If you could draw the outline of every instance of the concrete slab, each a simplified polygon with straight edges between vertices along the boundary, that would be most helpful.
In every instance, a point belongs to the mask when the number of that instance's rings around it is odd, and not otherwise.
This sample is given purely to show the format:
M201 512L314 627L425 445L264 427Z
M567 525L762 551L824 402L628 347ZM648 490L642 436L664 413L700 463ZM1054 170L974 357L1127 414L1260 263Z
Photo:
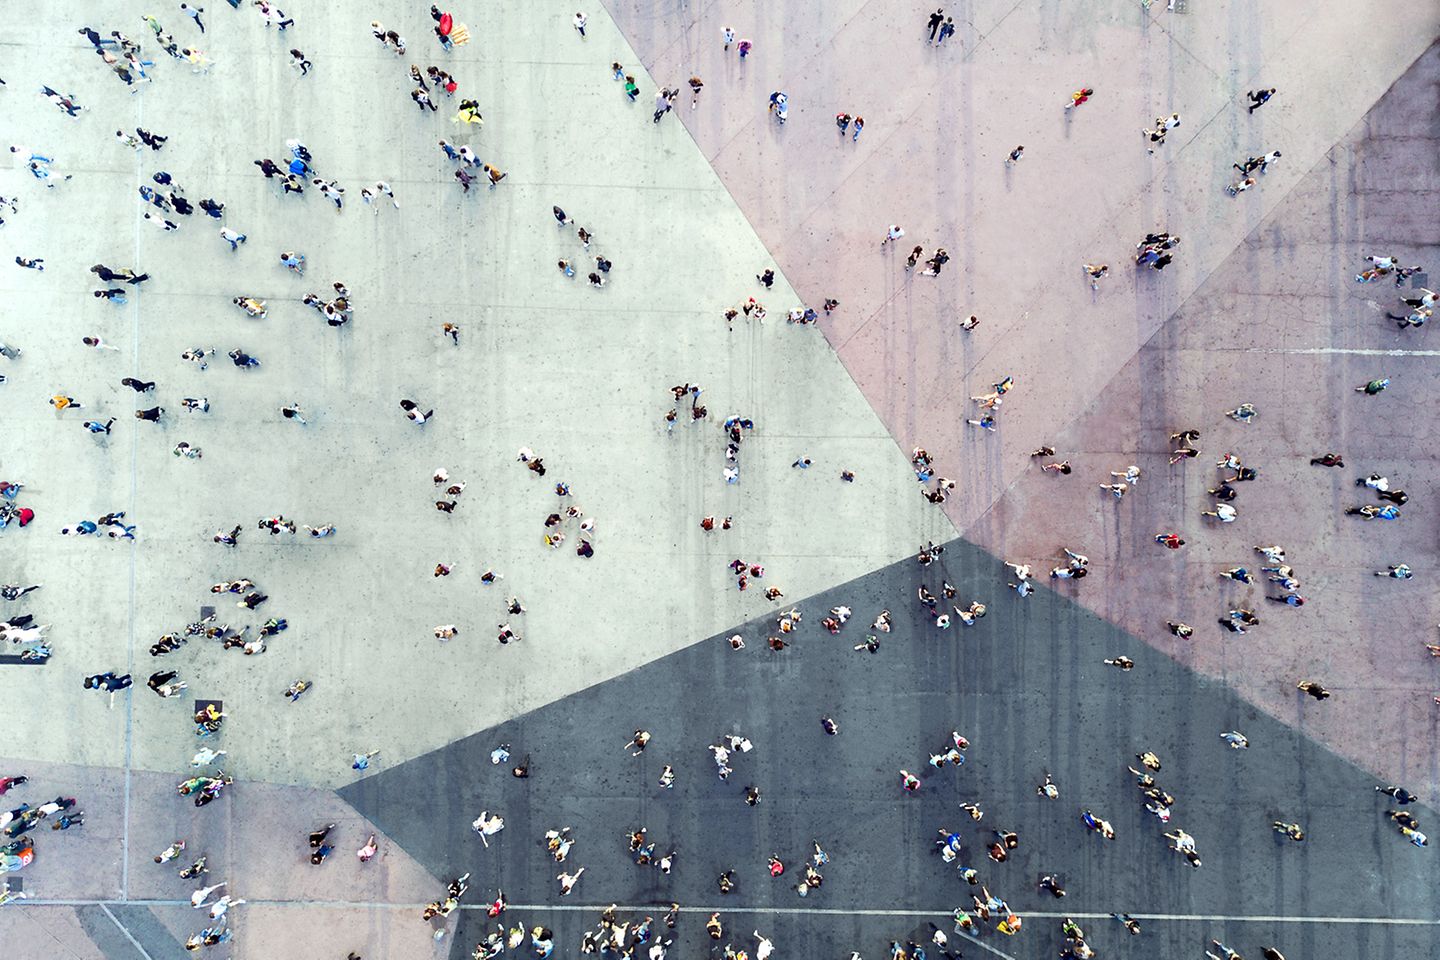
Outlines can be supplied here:
M653 126L608 77L610 59L635 60L600 10L581 41L560 4L466 12L475 42L445 55L428 35L428 18L384 3L369 14L404 28L417 61L444 64L483 105L484 131L467 133L409 103L404 68L348 13L324 31L322 11L311 11L287 34L317 65L305 79L285 67L285 43L249 11L212 11L210 75L159 63L155 83L131 93L43 16L17 37L15 119L77 179L52 193L13 168L4 183L23 203L2 237L7 257L49 245L49 271L5 273L6 294L44 324L4 332L27 352L11 373L6 421L15 440L6 470L27 480L40 521L17 537L8 577L47 581L32 608L54 625L58 653L47 671L27 676L48 728L74 709L70 685L92 669L178 667L197 695L224 695L237 738L233 772L248 779L331 785L351 779L350 753L377 748L389 764L631 667L767 606L757 591L738 594L725 566L738 555L765 564L785 592L803 596L911 552L916 535L949 536L950 525L918 498L887 432L820 335L781 322L799 297L783 278L767 293L749 278L772 262L704 158L672 118ZM148 695L111 713L101 700L80 700L82 735L37 738L22 754L105 766L169 769L189 747L185 720ZM211 583L245 575L273 598L254 615L228 614L234 625L284 615L293 626L259 659L192 645L157 665L144 652L160 636L194 619ZM140 224L133 191L162 165L196 198L216 195L248 242L233 254L203 213L169 237ZM320 172L350 188L340 216L320 197L280 198L250 161L282 154L289 136L307 142ZM549 482L563 479L599 525L594 561L544 549L541 521L555 506ZM549 214L557 202L589 228L616 269L602 292L563 277L553 263L587 253ZM434 140L465 139L511 174L496 191L463 198ZM88 301L90 262L148 268L155 276L122 308ZM140 530L134 546L55 537L59 525L123 507ZM662 429L673 383L701 382L712 419L674 438ZM328 329L298 301L336 278L350 286L357 311L352 327ZM735 412L757 420L738 488L724 485L722 419ZM119 424L100 442L39 400L62 388ZM334 540L280 542L253 528L273 513L340 529ZM155 398L170 414L159 427L129 420L135 398L117 381L130 374L160 381ZM27 88L56 75L70 79L87 111L71 121ZM429 474L439 465L473 484L454 516L437 514ZM137 123L173 136L161 154L133 154L112 140L109 127ZM500 649L490 637L512 592L528 606L520 648ZM759 293L772 311L764 328L727 330L722 308ZM402 209L360 205L359 186L382 177L394 185ZM395 408L403 396L437 407L437 420L418 431ZM636 597L659 606L661 630L641 629L626 616ZM542 482L514 462L519 447L539 449L553 472ZM178 358L194 345L218 347L222 360L203 373ZM227 302L238 294L265 298L270 315L250 321ZM282 248L308 252L308 276L293 277L276 260ZM735 515L738 525L724 537L700 534L704 514ZM79 338L93 332L124 347L121 354L83 354ZM246 532L234 551L210 543L211 533L239 522ZM222 358L238 346L261 358L262 367L242 373ZM279 694L301 675L317 684L293 709ZM431 630L444 622L462 626L457 642L440 647ZM137 23L144 8L132 3L107 14L118 25ZM208 415L181 412L182 396L209 397ZM199 462L169 456L181 439L204 450ZM280 405L299 401L309 426L281 419ZM812 456L822 470L792 478L795 457ZM458 349L439 333L445 319L463 327ZM437 561L458 563L450 581L428 576ZM86 591L69 596L57 588L83 571ZM491 566L507 578L491 591L477 580Z

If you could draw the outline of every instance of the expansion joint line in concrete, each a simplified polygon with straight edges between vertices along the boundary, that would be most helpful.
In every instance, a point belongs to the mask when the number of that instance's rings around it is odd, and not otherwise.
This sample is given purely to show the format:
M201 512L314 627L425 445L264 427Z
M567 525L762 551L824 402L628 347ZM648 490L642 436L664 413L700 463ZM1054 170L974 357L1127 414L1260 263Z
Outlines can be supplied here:
M128 898L129 858L129 834L132 792L134 713L134 687L126 693L125 712L124 785L122 812L121 853L121 895ZM132 675L135 668L136 608L138 554L136 542L132 538L128 544L129 554L126 672ZM133 523L138 491L138 463L139 431L131 430L130 494L127 510ZM140 351L140 298L137 291L130 305L132 321L132 375L139 377L138 359ZM137 216L134 227L133 270L141 265L142 234L140 220ZM136 128L143 127L144 89L142 84L136 99ZM134 167L136 179L143 182L143 162L137 152Z
M132 944L145 960L153 960L153 958L111 911L108 904L103 902L98 904L107 917L112 921L124 937Z

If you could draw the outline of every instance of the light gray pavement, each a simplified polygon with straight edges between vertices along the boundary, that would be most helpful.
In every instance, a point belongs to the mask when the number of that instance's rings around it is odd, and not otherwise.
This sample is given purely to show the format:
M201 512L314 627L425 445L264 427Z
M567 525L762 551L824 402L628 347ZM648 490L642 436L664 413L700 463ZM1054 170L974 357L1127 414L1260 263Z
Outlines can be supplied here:
M216 7L203 43L217 64L208 76L165 62L134 95L104 70L58 11L18 26L7 94L17 130L76 179L47 192L16 167L2 181L23 207L0 237L6 262L18 252L50 259L43 275L11 267L0 278L15 308L3 334L26 350L7 383L5 475L26 480L36 526L7 532L7 578L46 581L32 608L54 627L58 654L48 667L20 673L33 695L0 705L0 721L29 718L52 731L19 749L20 756L117 766L168 770L192 752L181 706L145 695L108 713L102 698L78 697L81 673L130 664L141 680L153 669L177 667L198 696L223 695L235 738L234 773L247 778L329 785L350 780L349 754L375 748L389 764L627 669L768 607L759 590L737 593L725 565L737 556L767 565L770 581L801 597L912 552L918 536L950 536L949 522L916 496L903 457L819 334L783 322L798 298L782 280L766 295L767 325L726 330L722 309L762 290L749 278L772 261L688 136L669 119L658 127L609 80L608 62L635 60L601 15L581 42L558 3L460 13L476 40L446 56L428 35L429 18L382 3L369 12L412 38L407 61L384 52L354 11L309 9L281 39L251 11ZM195 619L213 581L251 577L272 598L253 620L288 615L292 627L259 659L197 643L159 663L144 654L157 637ZM462 197L434 140L468 138L442 114L418 116L408 97L406 62L443 63L482 104L486 125L467 139L510 174L496 191ZM141 222L135 187L162 166L196 199L216 195L248 242L234 255L202 214L168 236ZM319 171L350 190L340 216L318 195L284 199L250 160L281 156L291 135L308 143ZM580 506L599 519L594 560L544 548L540 520L555 507L552 480L568 481ZM553 261L586 252L549 214L556 202L590 228L616 269L602 292L562 278ZM89 299L91 262L149 269L155 277L119 309ZM140 527L135 546L57 537L59 526L120 508ZM667 437L662 422L673 383L702 383L710 421ZM355 323L334 331L298 302L338 277L354 291ZM738 488L724 486L721 420L732 412L755 418ZM131 374L155 380L169 420L158 427L129 420L133 397L117 380ZM334 540L270 539L254 523L278 512L307 524L336 523ZM439 465L472 484L453 516L436 513L429 473ZM173 137L161 154L130 155L110 134L137 123ZM520 646L498 648L492 634L511 592L527 604ZM87 111L71 121L28 88L46 82L74 90ZM402 207L371 212L359 202L359 187L380 177L393 183ZM401 396L437 407L436 421L417 431L396 408ZM221 360L202 373L178 359L189 345L216 346ZM317 67L303 80L284 65L286 42L301 45ZM121 416L112 436L97 443L78 422L95 414ZM228 302L241 293L266 298L270 316L250 321ZM541 481L514 460L521 445L544 454L551 472ZM309 274L295 279L276 262L281 249L308 251ZM105 15L139 37L143 5L131 2ZM300 675L318 682L302 703L289 707L279 693ZM78 340L91 332L124 346L122 354L87 354ZM259 370L235 370L222 355L238 345L263 360ZM62 389L90 405L58 416L44 399ZM211 533L239 522L246 530L234 551L210 543ZM734 531L703 535L702 515L736 516ZM298 400L310 426L281 420L278 406ZM182 438L204 449L200 462L169 455ZM185 395L210 397L209 415L179 410ZM461 636L441 647L431 628L457 622ZM463 326L458 349L439 333L446 318ZM458 562L448 581L428 575L436 561ZM802 454L819 461L807 476L788 467ZM488 590L477 579L492 566L506 578ZM637 600L653 613L642 623L629 615Z

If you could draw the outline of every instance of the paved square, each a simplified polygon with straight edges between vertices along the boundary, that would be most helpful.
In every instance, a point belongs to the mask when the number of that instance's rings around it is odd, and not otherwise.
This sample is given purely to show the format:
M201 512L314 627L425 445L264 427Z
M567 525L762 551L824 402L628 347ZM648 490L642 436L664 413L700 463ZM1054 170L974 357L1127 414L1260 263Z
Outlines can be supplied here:
M945 4L955 35L927 44L929 7L850 0L687 4L607 0L583 12L546 0L447 7L455 45L442 47L424 3L212 3L195 22L178 5L116 0L91 11L41 6L10 25L0 76L8 165L0 164L0 477L34 521L0 528L0 583L41 588L0 606L12 623L0 663L0 777L29 776L4 794L35 854L0 917L0 957L162 960L206 927L228 938L199 952L216 957L467 957L496 929L548 927L557 957L574 956L612 901L632 956L764 955L829 957L942 954L936 926L964 956L1053 957L1071 917L1100 957L1202 957L1214 937L1245 955L1423 957L1440 954L1440 875L1429 849L1406 842L1376 786L1403 784L1424 833L1438 801L1436 637L1436 356L1426 326L1396 329L1429 276L1355 284L1368 254L1438 269L1437 11L1388 18L1295 2ZM1214 461L1232 451L1261 475L1237 486L1238 523L1208 526ZM1252 546L1283 543L1306 606L1282 608ZM174 795L205 747L233 783L205 807ZM1385 502L1355 481L1375 473L1408 496L1395 523L1345 516L1344 508ZM1182 236L1169 270L1136 269L1133 244L1153 230ZM1127 765L1155 751L1167 822L1157 822ZM303 195L288 195L252 162L289 160L304 147ZM222 881L238 901L220 921L191 906L191 892ZM910 459L919 446L955 487L929 503ZM466 871L472 887L442 926L420 912ZM60 831L62 809L28 827L23 809L73 796L85 822ZM625 836L640 827L674 870L635 864ZM1064 545L1089 556L1085 580L1047 580ZM752 740L720 780L709 748L728 734ZM1014 377L988 433L971 399ZM1199 428L1199 458L1170 466L1170 433ZM207 699L224 703L220 732L200 740L191 714ZM1283 152L1239 197L1233 162ZM1133 462L1143 472L1119 503L1096 487ZM913 245L950 254L935 277L903 263ZM333 301L345 287L350 321L333 327L305 301ZM185 635L207 606L238 640ZM1176 112L1183 120L1151 154L1138 131ZM930 766L954 730L968 739L963 766ZM108 670L139 682L111 696L81 683ZM1163 834L1192 834L1204 866L1189 868ZM1032 565L1036 595L1022 598L1002 560ZM576 846L557 864L542 834L567 825ZM1074 471L1052 477L1028 454L1045 443ZM331 823L332 856L315 865L306 835ZM1263 621L1242 636L1215 624L1242 607ZM156 698L143 680L168 670L186 690ZM91 264L150 274L141 284L101 280ZM483 811L505 817L487 846L470 826ZM956 865L934 848L941 828L962 837ZM816 841L824 883L798 895ZM1084 831L1085 809L1115 825L1111 842ZM993 831L1015 831L1020 844L996 863ZM334 535L265 531L275 516ZM1273 820L1303 824L1302 844L1279 838ZM1333 691L1322 704L1295 690L1303 678ZM1152 539L1174 529L1188 544L1173 554ZM654 737L637 757L622 746L640 728ZM1224 417L1245 401L1261 411L1252 424ZM1327 450L1345 454L1344 470L1309 464ZM138 44L143 78L110 31ZM785 124L766 111L773 91L787 95ZM123 511L88 537L60 533ZM1250 111L1246 91L1272 88L1273 101ZM1094 291L1079 267L1110 264ZM564 898L555 875L586 868ZM507 956L543 955L528 935ZM1413 580L1371 576L1404 562ZM204 854L203 880L176 876ZM1219 577L1244 564L1255 584ZM1388 376L1378 397L1352 389Z

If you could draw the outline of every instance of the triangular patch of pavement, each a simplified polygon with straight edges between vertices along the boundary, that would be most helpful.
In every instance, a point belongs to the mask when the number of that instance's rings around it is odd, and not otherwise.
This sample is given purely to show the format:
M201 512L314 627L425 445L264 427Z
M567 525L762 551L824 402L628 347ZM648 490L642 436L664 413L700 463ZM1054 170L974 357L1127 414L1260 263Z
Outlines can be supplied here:
M1230 916L1433 920L1440 906L1435 856L1406 842L1381 815L1387 804L1368 775L1308 738L1047 588L1025 601L1003 586L1006 569L982 551L957 540L930 568L907 559L809 599L789 650L768 650L769 619L739 626L747 647L734 652L722 634L341 789L341 795L441 878L472 871L472 905L502 889L514 907L503 920L553 926L567 949L596 915L581 904L643 905L657 920L672 899L689 908L679 932L686 956L702 949L704 911L720 909L737 940L756 928L773 934L781 951L823 956L878 952L886 940L922 933L972 893L931 846L941 826L963 832L966 862L1021 915L1038 910L1006 954L1029 956L1057 939L1055 911L1214 916L1213 922L1150 922L1142 941L1149 956L1180 956L1210 935L1285 946L1317 934L1344 953L1377 937L1440 950L1437 927L1224 922ZM1162 757L1158 782L1178 798L1171 823L1195 835L1205 865L1196 871L1169 849L1125 766L1146 749ZM938 631L915 597L921 583L937 594L948 579L965 605L978 597L990 610L975 626ZM644 825L658 852L679 851L671 876L630 863L625 834ZM801 901L793 888L814 838L833 856L822 888ZM732 731L752 739L754 751L733 757L730 781L719 782L707 746ZM932 770L925 759L945 746L953 729L971 742L963 767ZM563 869L546 855L542 832L572 826L576 842ZM985 859L992 829L1016 830L1021 844L1004 865ZM895 619L876 654L853 650L883 606ZM488 755L501 742L531 761L531 777L519 781ZM487 923L479 909L463 915L453 957L479 939ZM1091 920L1092 942L1103 953L1128 939L1118 924ZM486 849L468 824L485 809L507 822ZM1107 843L1083 830L1079 815L1086 807L1114 824L1118 837ZM818 625L828 608L843 603L855 614L837 637ZM1275 837L1273 819L1302 821L1309 837L1302 845ZM1049 871L1066 877L1066 900L1035 892L1036 880ZM556 874L583 866L585 873L571 898L559 898ZM636 727L652 731L650 746L637 758L624 747ZM714 881L728 867L738 871L738 891L722 898ZM916 771L925 782L916 795L900 791L899 768ZM1047 770L1061 787L1058 801L1037 797L1036 787ZM1249 750L1231 750L1218 735L1234 728L1250 737ZM986 813L978 825L957 808L958 801L977 801ZM893 917L847 917L851 908L894 908ZM765 866L772 853L788 864L784 878L771 880ZM1138 663L1128 674L1100 662L1123 654ZM746 806L742 792L752 782L763 790L759 806ZM657 784L665 763L677 773L673 790ZM839 721L838 737L821 731L822 715ZM1426 826L1434 814L1412 806Z

